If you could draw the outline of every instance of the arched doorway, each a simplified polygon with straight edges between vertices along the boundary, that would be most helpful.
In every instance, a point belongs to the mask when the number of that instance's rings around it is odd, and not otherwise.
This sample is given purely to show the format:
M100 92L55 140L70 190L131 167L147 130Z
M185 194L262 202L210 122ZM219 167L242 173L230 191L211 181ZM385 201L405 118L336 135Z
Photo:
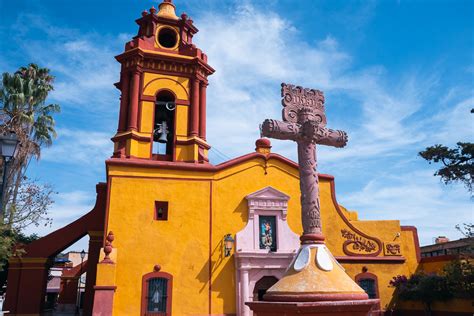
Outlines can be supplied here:
M253 293L253 300L256 301L262 301L265 294L268 289L275 284L278 280L276 277L272 276L265 276L260 279L260 280L256 282Z

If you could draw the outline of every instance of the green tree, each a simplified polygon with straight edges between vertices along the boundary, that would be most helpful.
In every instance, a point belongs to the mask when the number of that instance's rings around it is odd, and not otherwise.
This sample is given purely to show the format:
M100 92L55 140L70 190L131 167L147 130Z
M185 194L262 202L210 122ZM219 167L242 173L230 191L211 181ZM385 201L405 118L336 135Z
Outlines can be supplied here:
M474 298L474 267L472 263L472 259L468 257L469 258L464 259L460 259L452 261L445 266L443 270L443 273L446 278L447 285L450 291L454 297L461 298Z
M0 260L9 255L20 231L28 225L49 221L46 215L47 210L53 202L52 197L53 192L49 185L42 185L26 177L26 172L32 158L40 159L42 147L51 145L56 136L54 114L61 112L58 104L46 104L47 95L53 90L53 78L48 68L41 68L34 64L30 64L26 67L21 67L13 74L3 73L0 88L0 133L6 134L12 131L16 133L21 145L15 158L8 166L6 173L6 182L4 186L4 205L0 209Z
M454 182L459 182L463 183L471 194L473 193L474 167L474 144L467 142L458 142L456 148L450 148L439 144L428 147L423 151L419 152L419 155L430 163L442 163L443 166L435 172L434 176L440 176L442 181L446 184Z

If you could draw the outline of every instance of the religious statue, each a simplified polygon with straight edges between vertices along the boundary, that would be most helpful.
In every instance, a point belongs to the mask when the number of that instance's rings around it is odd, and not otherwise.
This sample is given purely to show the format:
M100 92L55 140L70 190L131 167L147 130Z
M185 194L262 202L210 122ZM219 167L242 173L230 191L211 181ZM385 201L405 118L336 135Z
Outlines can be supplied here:
M268 221L264 221L261 228L261 240L262 244L267 250L271 250L273 243L272 232L272 228L269 222Z

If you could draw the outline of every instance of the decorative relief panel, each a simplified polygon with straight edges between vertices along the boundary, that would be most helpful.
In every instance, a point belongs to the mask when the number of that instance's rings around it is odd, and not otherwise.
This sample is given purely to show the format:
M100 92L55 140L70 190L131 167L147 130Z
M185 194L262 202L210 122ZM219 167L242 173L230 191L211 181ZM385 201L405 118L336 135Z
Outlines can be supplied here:
M384 255L387 256L401 256L401 247L400 243L391 242L389 243L384 243Z
M346 229L341 229L341 236L346 240L343 244L343 250L346 255L353 256L377 256L381 251L381 244L379 240L373 239L368 236L363 236L354 232L350 231Z

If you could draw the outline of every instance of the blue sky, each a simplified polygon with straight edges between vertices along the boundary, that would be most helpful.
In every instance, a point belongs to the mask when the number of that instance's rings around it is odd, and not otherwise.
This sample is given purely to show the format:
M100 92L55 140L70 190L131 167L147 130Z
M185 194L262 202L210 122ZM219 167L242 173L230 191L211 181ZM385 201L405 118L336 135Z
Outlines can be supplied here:
M192 17L200 31L194 41L209 55L209 63L216 69L208 89L208 141L218 150L210 153L214 164L252 151L259 135L258 125L264 118L280 118L280 83L284 81L325 91L328 127L345 130L349 135L349 145L343 149L318 147L319 172L335 175L338 202L351 210L357 210L361 219L400 219L402 225L417 225L421 243L429 245L437 235L446 235L453 240L461 237L453 225L473 221L473 205L468 192L460 185L445 186L432 174L437 170L416 155L427 146L439 143L453 146L457 141L473 141L473 116L468 113L474 105L474 1L261 1L175 0L178 14L185 12ZM30 164L30 176L52 184L59 193L51 211L53 226L30 227L28 231L43 235L85 214L94 204L96 182L105 180L105 160L113 153L111 138L117 127L119 94L113 85L119 78L119 65L113 57L123 52L124 43L138 32L134 20L140 17L141 11L159 3L155 1L130 1L0 0L0 72L12 71L31 62L50 68L56 77L55 88L48 101L61 104L62 112L57 118L58 137L52 147L43 150L41 161ZM295 143L272 140L274 151L296 160Z

